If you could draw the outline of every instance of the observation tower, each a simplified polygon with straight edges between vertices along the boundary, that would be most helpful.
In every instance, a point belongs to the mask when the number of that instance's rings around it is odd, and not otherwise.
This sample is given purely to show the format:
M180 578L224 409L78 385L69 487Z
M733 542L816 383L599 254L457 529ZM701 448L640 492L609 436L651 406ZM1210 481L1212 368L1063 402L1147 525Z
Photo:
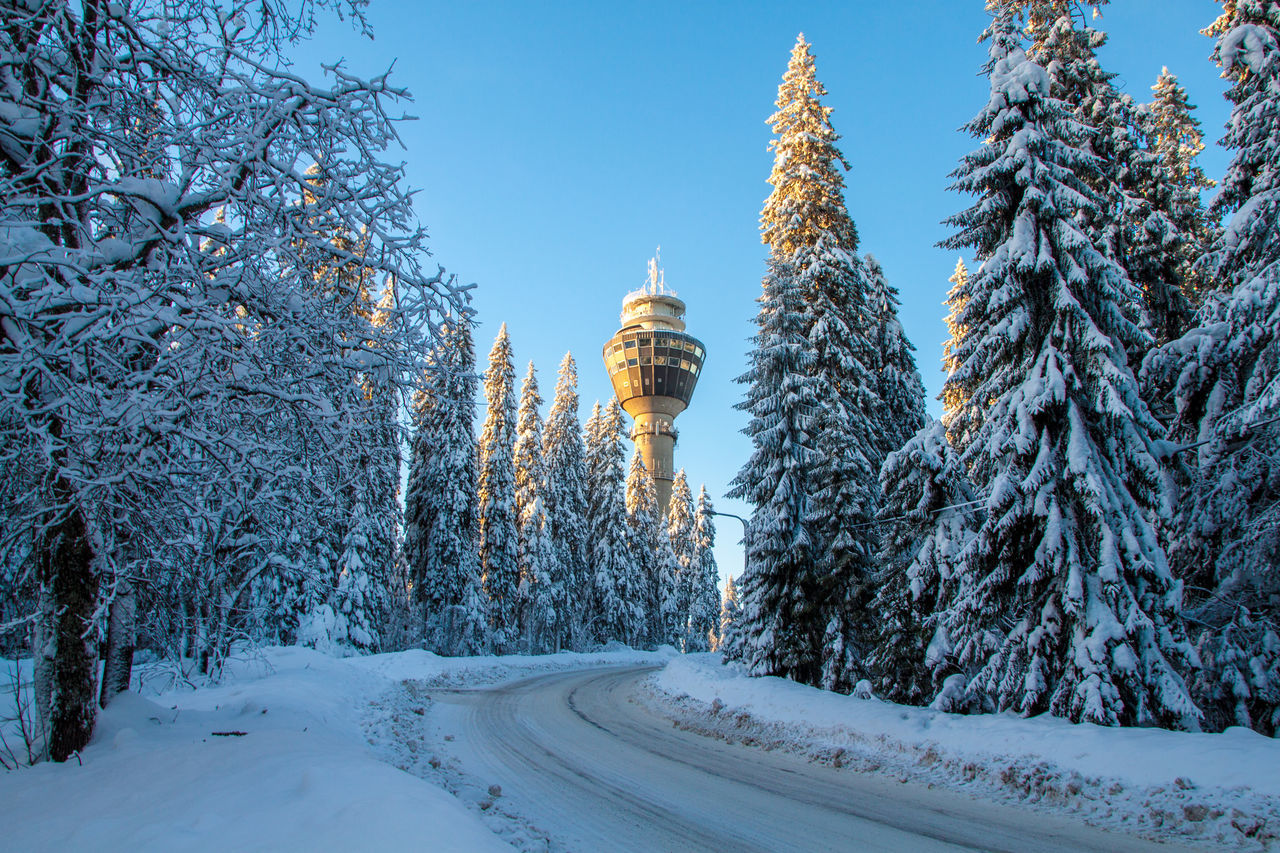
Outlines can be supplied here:
M621 317L622 326L603 347L603 357L615 394L623 408L634 420L633 441L655 483L659 511L665 514L670 499L674 474L674 447L677 437L673 419L688 406L705 358L705 350L701 342L685 332L685 303L665 288L664 277L656 257L649 262L647 285L625 297Z

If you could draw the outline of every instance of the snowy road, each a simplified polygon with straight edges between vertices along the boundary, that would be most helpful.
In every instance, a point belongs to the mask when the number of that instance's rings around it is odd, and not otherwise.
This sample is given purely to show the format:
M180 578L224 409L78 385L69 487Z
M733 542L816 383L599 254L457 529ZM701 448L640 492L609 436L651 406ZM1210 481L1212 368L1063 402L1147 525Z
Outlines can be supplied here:
M632 698L638 684L653 666L591 669L542 675L498 687L431 691L435 704L432 714L448 755L480 785L500 784L503 810L520 816L552 838L553 848L574 851L811 850L815 851L1050 850L1139 851L1173 848L1096 830L1076 823L876 775L836 769L791 756L723 742L682 731Z

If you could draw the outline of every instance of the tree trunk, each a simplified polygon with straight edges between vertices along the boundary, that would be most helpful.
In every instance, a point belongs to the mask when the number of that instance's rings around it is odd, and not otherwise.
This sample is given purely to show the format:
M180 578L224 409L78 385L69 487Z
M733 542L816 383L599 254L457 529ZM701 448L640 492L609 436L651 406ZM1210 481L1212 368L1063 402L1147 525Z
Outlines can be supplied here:
M118 586L110 608L107 636L105 660L99 702L102 708L106 708L114 696L129 689L131 678L133 656L136 644L137 599L135 590L129 581L123 579Z
M47 715L43 719L49 756L55 761L64 761L84 747L91 737L96 714L97 684L97 647L92 637L92 622L96 608L98 588L93 566L93 554L81 514L73 507L46 532L41 556L41 596L50 600L52 613L42 610L42 616L51 616L51 623L41 627L41 647L38 656L47 668Z
M54 639L54 615L56 611L51 586L40 577L38 585L38 610L32 630L33 688L38 734L42 741L41 754L48 758L48 724L53 691L52 680L57 649Z

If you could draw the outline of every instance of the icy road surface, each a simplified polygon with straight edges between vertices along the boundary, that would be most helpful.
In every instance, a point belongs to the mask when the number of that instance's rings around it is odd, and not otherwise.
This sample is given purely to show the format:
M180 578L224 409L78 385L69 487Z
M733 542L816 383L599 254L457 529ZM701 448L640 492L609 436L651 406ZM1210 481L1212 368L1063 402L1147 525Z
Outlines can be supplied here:
M779 851L788 850L875 851L995 850L1010 851L1169 851L1173 848L946 791L807 762L797 757L719 741L681 730L633 699L637 686L656 666L628 666L551 673L489 688L431 690L432 715L445 755L478 785L500 785L501 810L517 816L550 839L553 851Z

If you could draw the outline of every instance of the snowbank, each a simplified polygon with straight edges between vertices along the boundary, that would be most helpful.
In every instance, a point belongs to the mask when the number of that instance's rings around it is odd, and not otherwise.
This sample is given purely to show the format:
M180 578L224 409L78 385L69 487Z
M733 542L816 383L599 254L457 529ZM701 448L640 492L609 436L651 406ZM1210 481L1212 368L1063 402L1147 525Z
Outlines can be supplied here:
M195 851L304 849L314 851L381 850L485 851L510 849L467 807L442 789L382 762L369 741L368 710L372 702L405 678L440 683L489 683L549 670L656 658L629 651L592 655L448 659L418 651L339 660L304 648L271 648L229 663L220 685L174 688L162 668L140 668L143 694L123 694L101 715L93 741L79 758L62 765L44 764L0 774L0 803L4 803L4 848L14 850Z
M834 764L964 786L1061 810L1083 813L1092 821L1163 836L1198 837L1208 842L1265 845L1280 833L1280 741L1238 727L1219 734L1192 734L1153 729L1123 729L1071 723L1047 716L1026 719L1010 714L965 716L830 693L778 678L750 678L720 663L717 655L690 655L675 660L650 679L657 700L677 721L715 736L801 752Z

